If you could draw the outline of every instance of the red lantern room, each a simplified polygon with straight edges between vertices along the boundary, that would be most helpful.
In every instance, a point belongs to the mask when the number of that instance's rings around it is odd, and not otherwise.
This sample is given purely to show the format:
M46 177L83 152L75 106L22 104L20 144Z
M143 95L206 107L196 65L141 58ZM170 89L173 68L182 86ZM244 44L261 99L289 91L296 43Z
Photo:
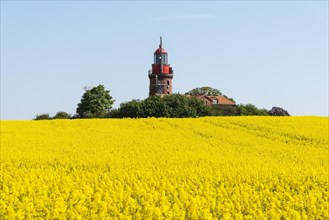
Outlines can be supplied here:
M149 70L149 77L150 81L149 94L150 96L155 95L168 95L172 94L172 85L173 71L169 64L168 63L168 54L164 48L162 48L162 37L160 37L160 43L159 47L154 53L154 62L152 65L152 70Z

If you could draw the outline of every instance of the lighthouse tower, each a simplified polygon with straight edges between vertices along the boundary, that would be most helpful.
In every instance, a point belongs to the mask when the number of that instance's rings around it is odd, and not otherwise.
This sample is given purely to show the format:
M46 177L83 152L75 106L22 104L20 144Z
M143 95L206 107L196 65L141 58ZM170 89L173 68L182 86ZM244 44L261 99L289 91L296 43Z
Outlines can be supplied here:
M152 65L152 70L149 70L149 77L150 81L149 90L149 96L156 95L167 95L172 94L172 84L173 72L172 68L168 63L168 54L162 46L162 37L160 37L160 43L159 47L154 53L154 62Z

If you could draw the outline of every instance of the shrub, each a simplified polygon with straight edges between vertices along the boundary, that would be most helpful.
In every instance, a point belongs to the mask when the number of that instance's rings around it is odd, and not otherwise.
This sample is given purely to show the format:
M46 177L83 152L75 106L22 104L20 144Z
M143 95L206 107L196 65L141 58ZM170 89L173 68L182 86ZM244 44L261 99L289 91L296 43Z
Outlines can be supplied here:
M36 115L36 118L35 116L34 120L51 120L52 119L48 113L42 113L44 114Z
M290 114L284 109L280 107L272 107L272 108L269 112L270 115L273 116L290 116Z
M61 111L59 112L57 112L55 116L54 115L53 119L70 119L71 117L71 115L65 112Z

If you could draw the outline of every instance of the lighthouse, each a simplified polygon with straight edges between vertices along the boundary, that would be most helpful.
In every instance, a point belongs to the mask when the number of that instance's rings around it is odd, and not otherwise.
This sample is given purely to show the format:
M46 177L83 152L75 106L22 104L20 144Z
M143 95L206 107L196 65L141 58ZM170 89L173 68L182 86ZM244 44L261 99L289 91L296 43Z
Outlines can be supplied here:
M172 94L172 84L173 72L172 68L168 62L168 54L164 48L162 48L162 37L160 37L160 43L159 47L154 53L154 62L152 65L152 70L149 70L149 77L150 81L149 90L149 96L158 95L162 96L163 95L168 95Z

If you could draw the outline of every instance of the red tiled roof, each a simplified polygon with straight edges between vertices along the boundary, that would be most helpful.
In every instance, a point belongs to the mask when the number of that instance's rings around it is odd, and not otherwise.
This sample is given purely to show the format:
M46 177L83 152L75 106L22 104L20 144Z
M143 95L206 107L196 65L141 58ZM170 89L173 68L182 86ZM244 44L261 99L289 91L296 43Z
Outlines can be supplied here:
M235 105L235 102L234 102L223 96L217 96L218 103L220 104L231 105Z
M235 105L235 102L234 102L223 96L215 96L199 95L195 95L192 97L195 97L199 99L200 99L204 98L209 100L210 101L217 100L218 105L219 104L228 105Z

